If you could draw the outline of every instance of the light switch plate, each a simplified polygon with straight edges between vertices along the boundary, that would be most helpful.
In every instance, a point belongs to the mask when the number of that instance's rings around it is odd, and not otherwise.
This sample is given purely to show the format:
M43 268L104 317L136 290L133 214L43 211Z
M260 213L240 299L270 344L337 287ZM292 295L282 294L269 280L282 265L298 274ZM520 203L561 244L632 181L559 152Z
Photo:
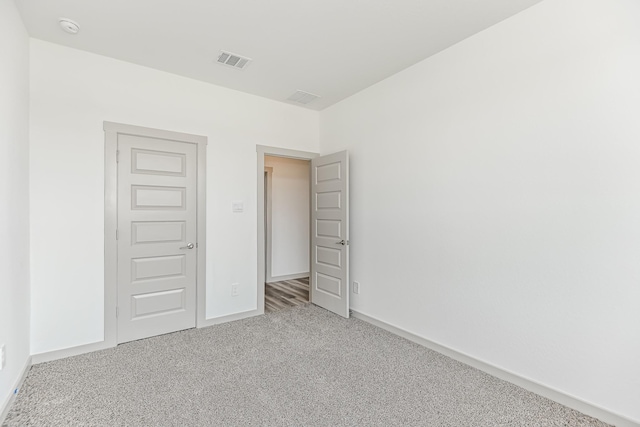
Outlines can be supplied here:
M232 202L232 211L235 213L242 213L244 210L244 205L243 201L236 201Z

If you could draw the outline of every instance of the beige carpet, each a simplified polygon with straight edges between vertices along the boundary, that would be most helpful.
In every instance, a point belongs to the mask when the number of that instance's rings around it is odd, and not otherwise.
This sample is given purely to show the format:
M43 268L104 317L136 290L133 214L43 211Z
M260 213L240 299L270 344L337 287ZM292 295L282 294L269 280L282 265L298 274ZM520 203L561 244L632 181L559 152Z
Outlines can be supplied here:
M116 348L33 366L6 421L7 426L481 426L605 426L601 422L356 319L342 319L310 304L244 320L198 330L190 330L120 345Z

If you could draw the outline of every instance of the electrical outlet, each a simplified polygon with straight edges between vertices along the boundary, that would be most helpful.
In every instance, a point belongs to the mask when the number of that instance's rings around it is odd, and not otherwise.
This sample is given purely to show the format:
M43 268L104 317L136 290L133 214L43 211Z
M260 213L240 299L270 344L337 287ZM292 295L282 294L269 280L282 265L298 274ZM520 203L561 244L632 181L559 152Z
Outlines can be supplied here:
M0 347L0 370L4 369L6 362L5 350L5 346L3 343Z
M360 294L360 283L356 281L354 281L353 284L353 293L356 294Z
M238 296L238 283L235 283L231 285L231 296L234 297Z

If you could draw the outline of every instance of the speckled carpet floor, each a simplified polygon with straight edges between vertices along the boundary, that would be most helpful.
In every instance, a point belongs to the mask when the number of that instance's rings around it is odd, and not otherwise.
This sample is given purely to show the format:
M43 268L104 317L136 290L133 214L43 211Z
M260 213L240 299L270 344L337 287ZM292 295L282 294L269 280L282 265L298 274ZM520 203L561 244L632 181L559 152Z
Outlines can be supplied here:
M6 420L8 426L605 426L603 423L356 319L342 319L310 304L208 328L180 332L124 344L116 348L37 365L32 368Z

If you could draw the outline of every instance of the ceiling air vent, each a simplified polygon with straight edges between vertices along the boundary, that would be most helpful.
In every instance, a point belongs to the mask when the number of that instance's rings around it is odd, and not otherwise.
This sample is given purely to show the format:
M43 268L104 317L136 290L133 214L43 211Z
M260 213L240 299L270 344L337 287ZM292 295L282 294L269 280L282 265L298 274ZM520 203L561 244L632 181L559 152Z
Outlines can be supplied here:
M224 51L220 51L220 53L217 59L218 63L232 67L238 69L244 69L252 59L245 57L239 55Z
M316 99L321 98L317 95L316 95L306 92L298 90L294 93L294 94L287 98L287 100L302 104L308 104L315 100Z

